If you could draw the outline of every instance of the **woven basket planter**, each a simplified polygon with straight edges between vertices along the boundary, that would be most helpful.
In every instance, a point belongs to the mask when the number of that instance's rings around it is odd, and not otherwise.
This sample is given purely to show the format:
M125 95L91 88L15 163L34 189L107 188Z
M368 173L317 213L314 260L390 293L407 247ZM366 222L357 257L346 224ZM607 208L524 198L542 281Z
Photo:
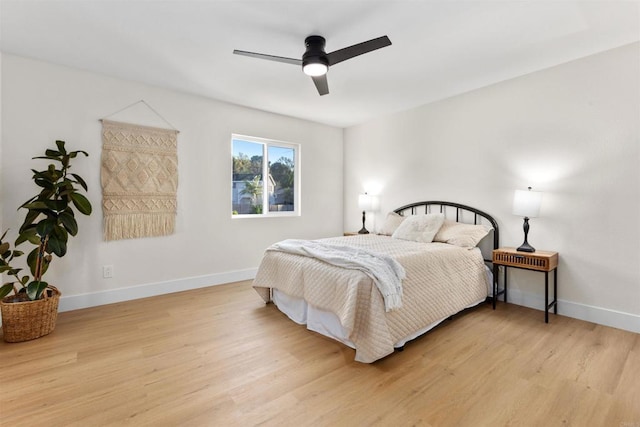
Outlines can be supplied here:
M58 311L58 305L61 294L56 287L49 286L45 293L45 298L33 301L25 301L9 302L17 299L15 295L7 296L0 301L0 305L2 317L2 323L3 337L6 342L21 342L35 339L46 335L50 333L55 329Z

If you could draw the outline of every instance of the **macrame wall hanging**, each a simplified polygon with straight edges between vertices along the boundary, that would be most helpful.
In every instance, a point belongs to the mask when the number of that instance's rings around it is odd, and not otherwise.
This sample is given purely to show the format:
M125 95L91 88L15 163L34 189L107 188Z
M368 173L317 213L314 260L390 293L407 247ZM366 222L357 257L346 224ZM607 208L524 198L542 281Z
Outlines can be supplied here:
M104 221L103 234L105 240L115 240L170 235L174 232L177 209L178 164L177 155L177 130L152 127L113 121L104 118L102 122L102 142L101 179L103 198L102 204ZM166 122L166 120L142 100L119 111L123 110L139 103L143 103Z

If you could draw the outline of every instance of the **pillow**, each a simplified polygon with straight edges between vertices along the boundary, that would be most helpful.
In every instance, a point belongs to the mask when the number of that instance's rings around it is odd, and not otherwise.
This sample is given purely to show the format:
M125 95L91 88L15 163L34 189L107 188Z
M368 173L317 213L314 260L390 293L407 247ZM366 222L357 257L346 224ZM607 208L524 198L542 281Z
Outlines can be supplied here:
M409 216L403 221L392 235L393 238L405 240L409 240L419 242L428 243L432 242L434 237L442 225L444 220L444 214L440 213L434 213L436 214L415 215Z
M437 242L442 242L462 247L475 247L493 228L483 225L479 225L459 223L452 220L446 219L437 233L433 240Z
M378 234L391 236L396 230L399 226L406 218L406 217L400 215L394 212L389 212L386 217L384 222Z

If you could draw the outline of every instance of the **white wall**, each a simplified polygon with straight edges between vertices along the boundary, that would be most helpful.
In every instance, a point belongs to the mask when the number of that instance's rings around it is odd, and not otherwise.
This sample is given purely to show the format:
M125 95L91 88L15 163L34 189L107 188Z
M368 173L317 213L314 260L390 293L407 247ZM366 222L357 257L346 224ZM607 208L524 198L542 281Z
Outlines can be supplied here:
M53 262L45 278L60 288L64 295L60 308L66 309L243 279L252 277L264 250L271 243L288 237L313 238L337 235L342 232L343 133L340 129L127 81L5 54L2 58L2 169L0 175L4 226L16 231L25 215L16 208L37 191L30 179L33 156L40 155L58 139L66 140L69 148L87 150L91 157L78 159L72 168L87 180L94 209L93 216L79 218L80 233L70 241L68 256ZM99 120L141 99L145 101L181 132L178 138L179 177L177 230L173 236L108 242L102 241L102 222L100 176L101 126ZM302 200L300 217L231 219L231 133L268 138L301 144ZM113 115L111 119L164 127L168 125L139 103L135 107ZM102 265L114 265L114 279L102 279Z
M511 215L513 191L530 185L544 193L540 217L531 220L530 243L538 249L556 250L560 253L559 278L560 313L640 332L640 45L636 43L391 116L345 130L345 226L356 231L360 226L356 194L366 190L380 193L382 209L375 218L379 224L386 212L409 202L424 200L449 200L477 207L493 215L500 222L502 246L518 246L523 240L522 219ZM511 269L510 274L511 297L515 302L542 309L544 294L544 276L540 273Z
M1 142L2 128L2 101L1 103L2 97L2 54L0 54L0 166L2 163L2 146ZM4 198L2 181L3 181L2 175L0 172L0 233L4 233L2 207L4 203L3 202Z

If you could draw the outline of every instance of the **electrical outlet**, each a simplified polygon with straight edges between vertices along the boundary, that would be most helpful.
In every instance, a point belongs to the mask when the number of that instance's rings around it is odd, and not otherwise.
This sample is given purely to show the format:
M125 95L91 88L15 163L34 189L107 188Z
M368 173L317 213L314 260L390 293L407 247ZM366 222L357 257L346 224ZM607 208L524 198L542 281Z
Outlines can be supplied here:
M103 268L103 278L113 278L114 270L114 269L113 265L104 265Z

